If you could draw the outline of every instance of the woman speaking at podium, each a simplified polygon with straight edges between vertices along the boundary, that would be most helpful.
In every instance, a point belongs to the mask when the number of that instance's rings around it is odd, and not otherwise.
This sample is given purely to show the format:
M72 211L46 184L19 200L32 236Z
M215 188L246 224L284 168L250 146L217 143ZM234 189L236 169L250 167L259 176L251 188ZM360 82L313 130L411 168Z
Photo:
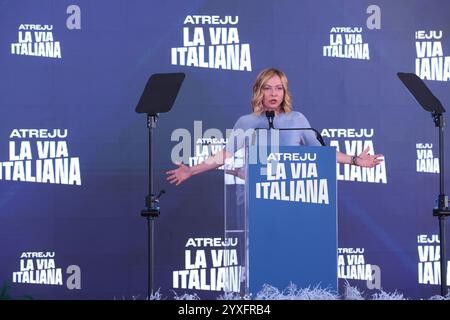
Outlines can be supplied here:
M285 74L278 69L270 68L262 71L257 77L253 86L252 107L252 113L240 117L234 125L233 132L237 132L240 128L244 132L249 129L253 129L267 127L268 119L270 128L310 128L310 124L304 115L297 111L293 111L291 95L288 86L288 80ZM226 159L232 156L234 152L243 146L244 142L244 134L234 135L234 139L230 139L226 147L197 165L190 167L180 163L176 169L167 171L167 180L172 184L178 185L195 175L217 168L223 165ZM291 131L284 131L279 134L279 141L281 145L317 146L321 145L315 135L313 130L293 130ZM336 155L337 162L343 164L349 164L364 167L374 167L383 161L383 154L369 155L370 147L368 147L360 155L348 155L338 151Z

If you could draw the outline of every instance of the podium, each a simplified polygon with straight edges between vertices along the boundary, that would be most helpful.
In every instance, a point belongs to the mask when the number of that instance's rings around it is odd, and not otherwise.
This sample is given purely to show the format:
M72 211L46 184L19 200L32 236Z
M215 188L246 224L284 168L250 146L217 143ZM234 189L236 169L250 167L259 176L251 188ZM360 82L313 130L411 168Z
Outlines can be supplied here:
M282 290L292 283L299 288L311 288L318 287L337 293L337 216L336 149L332 147L279 146L275 149L262 145L251 145L248 138L244 147L236 152L234 157L225 166L225 193L224 236L229 242L229 269L226 280L226 291L255 296L267 284Z

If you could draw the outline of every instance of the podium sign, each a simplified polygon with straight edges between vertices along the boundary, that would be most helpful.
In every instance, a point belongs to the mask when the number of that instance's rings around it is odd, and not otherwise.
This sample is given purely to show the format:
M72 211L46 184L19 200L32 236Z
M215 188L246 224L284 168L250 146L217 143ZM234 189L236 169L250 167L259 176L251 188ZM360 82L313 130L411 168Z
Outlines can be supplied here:
M337 244L336 149L331 147L304 147L280 146L278 152L268 154L266 161L244 162L245 177L240 184L235 185L235 190L230 192L230 183L226 188L228 195L226 205L225 236L239 238L239 250L244 251L241 255L241 263L245 265L245 283L242 292L255 294L261 290L264 284L269 284L281 290L293 283L299 288L318 286L337 292Z
M265 283L281 289L285 288L292 282L300 288L319 285L323 288L328 288L337 292L337 233L336 198L336 149L329 147L280 147L280 154L271 154L265 167L261 163L249 164L249 210L248 214L249 228L249 274L250 292L257 293Z

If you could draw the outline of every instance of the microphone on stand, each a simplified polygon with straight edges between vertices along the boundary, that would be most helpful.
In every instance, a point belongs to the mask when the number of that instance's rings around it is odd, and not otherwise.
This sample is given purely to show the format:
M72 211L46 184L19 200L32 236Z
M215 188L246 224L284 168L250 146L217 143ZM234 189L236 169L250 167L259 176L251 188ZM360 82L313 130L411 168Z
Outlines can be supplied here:
M309 130L313 131L316 135L316 138L322 146L326 146L325 142L324 142L323 138L319 132L314 128L304 128L300 129L296 129L299 130Z
M269 129L275 129L273 123L274 118L275 114L275 112L273 111L266 111L265 114L268 120L269 124Z
M307 130L315 132L316 138L322 146L326 146L326 145L320 133L314 128L281 128L277 130L279 130L283 131L288 130ZM269 130L271 129L275 129L273 123L275 112L273 111L266 111L265 114L268 120L269 126Z

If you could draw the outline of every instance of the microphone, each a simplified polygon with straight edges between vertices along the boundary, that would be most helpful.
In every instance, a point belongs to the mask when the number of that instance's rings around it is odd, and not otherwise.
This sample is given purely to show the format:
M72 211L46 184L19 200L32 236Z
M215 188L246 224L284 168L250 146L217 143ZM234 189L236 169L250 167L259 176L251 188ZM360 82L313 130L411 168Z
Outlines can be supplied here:
M284 128L280 129L277 129L282 131L287 130L307 130L314 131L316 135L316 138L322 146L326 146L326 145L320 133L314 128Z
M312 128L305 128L300 130L311 130L315 132L316 136L316 138L322 146L326 146L325 142L324 141L322 136L321 135L316 129Z
M314 128L314 132L315 130L317 140L320 142L322 146L326 146L325 142L324 142L323 138L320 133L316 130Z
M325 142L324 142L323 138L319 132L314 128L281 128L277 130L283 131L286 130L307 130L314 131L315 135L316 133L316 138L322 146L326 146ZM266 111L265 114L268 120L269 126L269 130L271 129L275 129L273 123L275 112L273 111ZM263 128L254 128L257 130Z
M275 112L273 111L266 111L265 114L268 120L269 124L269 129L275 129L273 123L274 118L275 114Z

